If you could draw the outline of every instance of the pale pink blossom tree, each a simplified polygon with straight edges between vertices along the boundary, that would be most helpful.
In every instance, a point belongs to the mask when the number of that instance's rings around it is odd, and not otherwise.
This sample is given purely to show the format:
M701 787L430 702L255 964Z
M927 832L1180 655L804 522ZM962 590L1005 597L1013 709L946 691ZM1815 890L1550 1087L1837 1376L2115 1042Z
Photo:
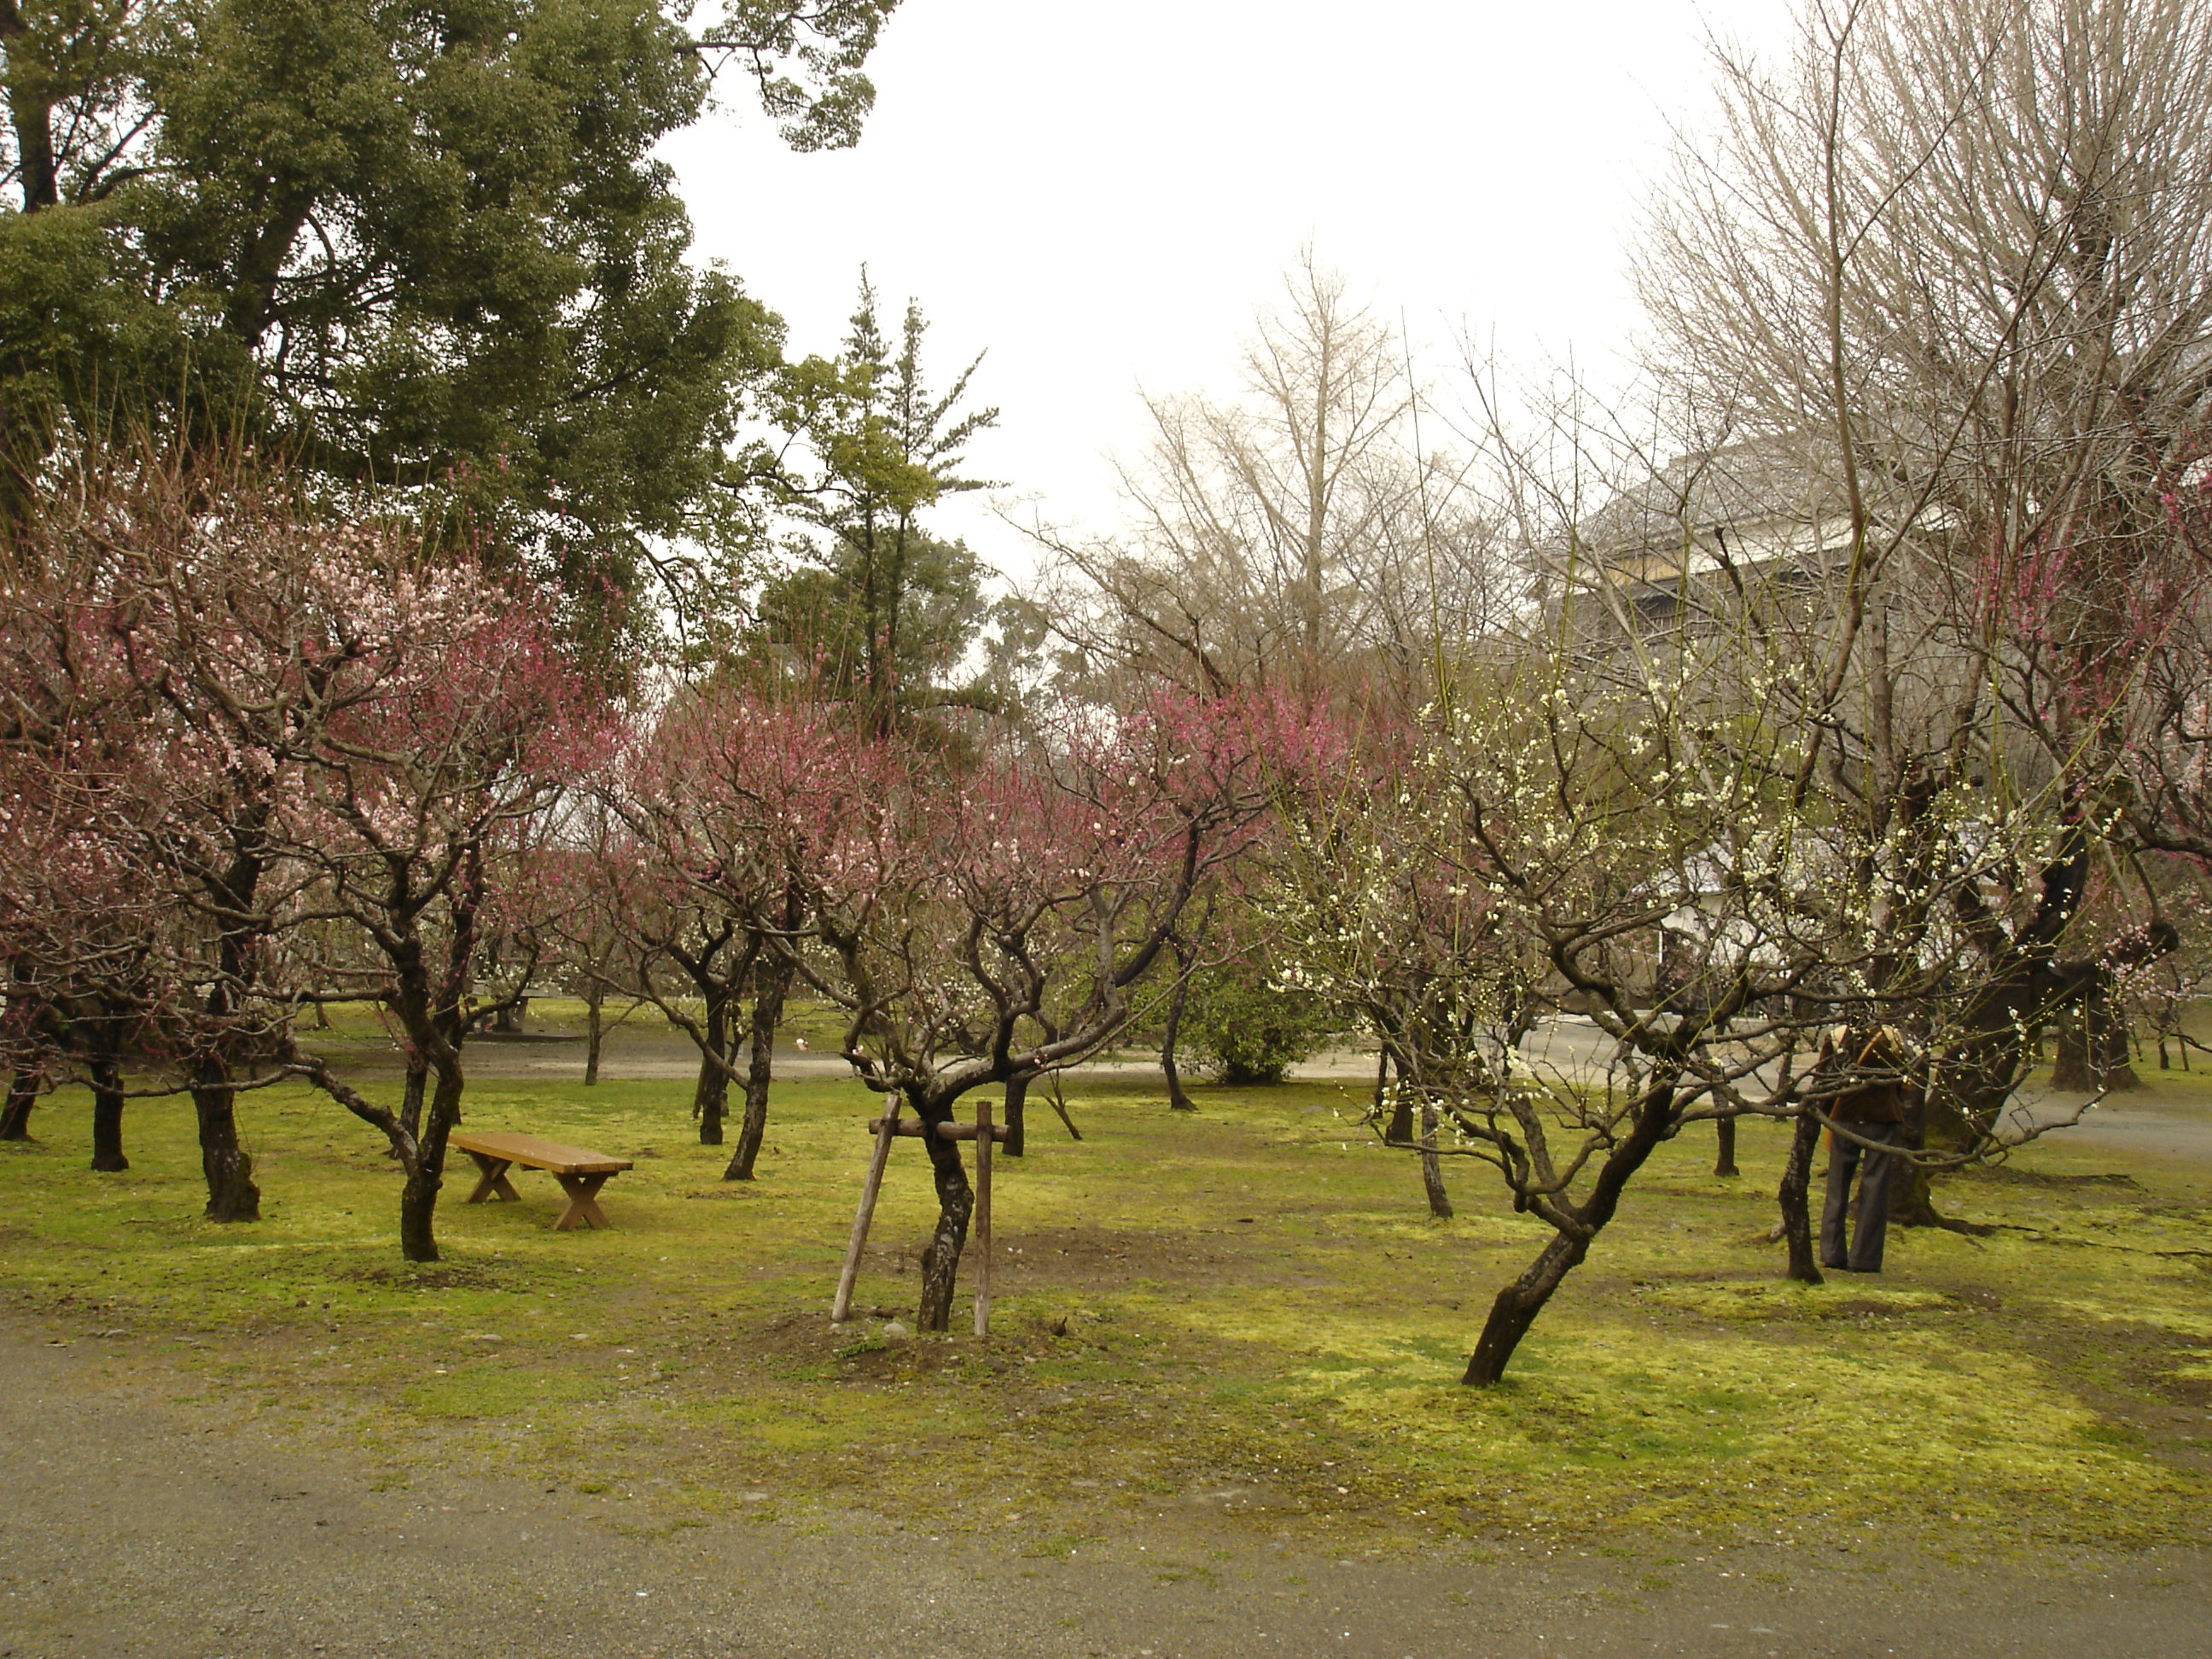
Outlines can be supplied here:
M701 1058L693 1106L702 1144L720 1145L731 1084L742 1084L744 1104L725 1179L751 1180L767 1124L775 1034L797 969L796 944L808 920L805 866L823 852L799 827L853 780L841 772L854 751L833 711L819 704L769 696L732 681L688 688L638 732L623 767L604 781L605 797L628 834L608 846L607 886L619 891L613 923L629 942L638 987L693 1043Z
M1210 877L1247 851L1273 801L1318 772L1334 740L1329 723L1277 696L1165 697L1127 710L1078 710L986 744L971 765L953 768L915 748L848 735L825 744L805 782L764 817L804 884L810 921L794 961L811 988L845 1013L844 1054L866 1087L896 1100L933 1132L964 1096L988 1086L1015 1087L1091 1057L1127 1027L1188 907ZM921 1267L919 1322L924 1329L945 1329L974 1199L957 1142L925 1133L940 1212Z
M408 1064L398 1108L376 1104L316 1059L294 1050L288 1063L386 1133L405 1174L399 1214L401 1249L410 1261L437 1261L434 1222L449 1135L459 1121L465 1083L461 1048L479 1012L474 994L483 936L495 911L523 904L532 848L546 835L562 787L589 767L604 737L603 703L563 653L537 597L464 563L431 570L367 563L347 573L338 600L344 629L310 653L326 675L328 710L290 754L274 827L287 865L301 872L302 896L294 918L356 930L368 950L315 964L318 981L381 1006L393 1023Z

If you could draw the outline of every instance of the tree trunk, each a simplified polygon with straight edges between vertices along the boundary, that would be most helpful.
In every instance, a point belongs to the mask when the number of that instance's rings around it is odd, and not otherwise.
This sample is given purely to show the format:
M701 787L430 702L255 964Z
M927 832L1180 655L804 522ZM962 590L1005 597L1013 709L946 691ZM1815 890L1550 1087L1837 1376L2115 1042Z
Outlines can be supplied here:
M409 1134L420 1137L429 1072L428 1061L419 1051L410 1048L406 1060L400 1118Z
M1777 1194L1781 1216L1783 1237L1787 1248L1786 1278L1795 1281L1815 1285L1824 1282L1814 1249L1809 1212L1811 1166L1822 1127L1816 1115L1804 1111L1795 1119L1783 1175Z
M206 1219L220 1223L258 1221L260 1190L252 1179L252 1160L240 1144L235 1112L235 1091L218 1065L204 1068L201 1082L192 1089L208 1200L204 1213Z
M439 1070L424 1128L402 1190L400 1212L400 1243L404 1259L413 1263L434 1263L442 1259L434 1236L434 1216L450 1132L459 1123L465 1078L457 1063Z
M599 1081L605 1034L603 1014L604 994L596 994L586 996L586 1066L582 1081L585 1086L595 1086Z
M33 1040L49 1027L52 1010L29 992L36 970L27 957L16 957L10 963L9 992L0 1024L14 1042L25 1044L11 1078L4 1109L0 1109L0 1141L28 1141L28 1120L38 1099L43 1074L30 1059Z
M998 1149L1001 1155L1018 1158L1024 1155L1025 1145L1025 1114L1026 1097L1031 1079L1024 1075L1006 1083L1004 1103L1004 1119L1008 1129L1008 1138Z
M400 1209L400 1244L403 1258L409 1262L434 1263L441 1259L434 1236L434 1209L442 1176L419 1167L410 1170L403 1186Z
M737 1148L725 1171L724 1180L752 1181L768 1117L772 1075L774 1036L792 979L791 968L781 964L765 976L753 1005L744 1109Z
M2106 985L2099 985L2058 1021L2057 1055L2052 1080L2054 1089L2087 1092L2135 1091L2142 1086L2131 1064L2131 1046L2127 1019Z
M1500 1381L1515 1349L1565 1277L1585 1258L1590 1239L1559 1232L1525 1272L1498 1294L1462 1381L1468 1386L1488 1386Z
M1401 1091L1395 1102L1390 1102L1389 1090L1389 1050L1385 1047L1378 1050L1378 1060L1374 1096L1374 1112L1379 1116L1388 1101L1392 1109L1385 1131L1386 1144L1401 1146L1411 1143L1413 1137L1413 1101L1410 1091Z
M1180 1028L1184 1017L1189 987L1189 958L1179 945L1176 951L1178 976L1169 1002L1160 1055L1171 1109L1193 1113L1198 1109L1183 1088L1179 1071L1178 1048Z
M1561 1203L1573 1226L1561 1228L1525 1272L1498 1292L1462 1380L1468 1386L1488 1386L1500 1380L1517 1345L1568 1273L1584 1259L1590 1243L1613 1218L1625 1188L1655 1149L1676 1127L1675 1091L1671 1077L1663 1084L1653 1082L1638 1104L1631 1133L1619 1141L1596 1172L1589 1196L1579 1206Z
M1892 1176L1889 1191L1888 1221L1895 1226L1938 1228L1971 1237L1985 1237L1996 1231L1993 1226L1945 1216L1933 1204L1933 1186L1936 1172L1918 1161L1910 1161ZM1932 1138L1940 1146L1956 1148L1966 1144L1956 1126L1936 1129L1941 1121L1929 1103L1924 1102L1908 1109L1899 1155L1925 1151Z
M9 90L9 112L19 159L17 167L26 215L58 205L58 174L52 129L52 102L40 89L36 75L23 77L27 83Z
M1054 1073L1049 1103L1074 1141L1080 1142L1084 1138L1066 1107L1058 1076Z
M1741 1174L1736 1164L1737 1123L1733 1117L1724 1117L1716 1121L1717 1152L1713 1174L1717 1177L1735 1177Z
M727 1004L724 999L709 997L706 1012L708 1052L702 1055L692 1111L699 1124L698 1137L701 1145L720 1146L723 1142L722 1123L726 1109L729 1079L729 1022Z
M917 1328L923 1331L947 1331L959 1261L963 1249L974 1199L957 1142L941 1139L933 1132L936 1123L951 1121L949 1107L926 1112L920 1102L909 1097L909 1104L930 1132L921 1137L930 1159L940 1210L936 1229L923 1259Z
M0 1141L28 1141L28 1121L39 1097L40 1076L36 1071L26 1068L15 1072L12 1077L4 1109L0 1111Z
M1432 1105L1425 1105L1421 1112L1420 1164L1423 1183L1431 1217L1439 1219L1449 1219L1454 1212L1441 1171L1441 1159L1436 1149L1436 1133L1438 1125L1438 1115Z
M260 1190L252 1179L252 1159L240 1143L231 1062L222 1049L202 1059L191 1090L207 1194L204 1218L223 1224L258 1221ZM234 855L226 867L204 878L218 914L234 918L252 917L265 861L261 831L269 807L265 799L231 824L228 833ZM252 986L262 930L247 922L223 927L217 953L221 973L209 987L203 1008L206 1030L222 1031L235 1018Z
M97 1172L120 1172L131 1167L124 1149L123 1121L125 1100L119 1065L111 1054L94 1058L88 1067L93 1097L91 1170Z

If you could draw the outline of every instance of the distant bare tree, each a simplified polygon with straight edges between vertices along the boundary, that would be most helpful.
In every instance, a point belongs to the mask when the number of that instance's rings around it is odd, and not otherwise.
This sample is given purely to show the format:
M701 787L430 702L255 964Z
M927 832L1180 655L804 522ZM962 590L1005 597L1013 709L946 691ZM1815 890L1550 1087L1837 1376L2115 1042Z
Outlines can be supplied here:
M1206 693L1279 684L1304 695L1386 661L1421 660L1440 641L1468 633L1472 611L1495 599L1490 529L1473 507L1460 462L1424 442L1422 398L1399 333L1347 296L1344 283L1307 253L1285 277L1284 299L1247 343L1238 392L1225 399L1199 393L1146 398L1152 434L1145 452L1121 466L1132 525L1124 533L1084 544L1046 535L1060 562L1044 611L1090 665L1134 667Z

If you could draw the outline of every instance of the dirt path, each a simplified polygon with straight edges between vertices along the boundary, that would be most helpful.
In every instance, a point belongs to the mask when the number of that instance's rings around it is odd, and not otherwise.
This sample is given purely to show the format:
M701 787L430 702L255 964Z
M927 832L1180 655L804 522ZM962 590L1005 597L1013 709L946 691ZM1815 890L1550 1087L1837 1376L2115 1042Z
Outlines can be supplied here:
M1328 1655L1364 1659L1536 1659L1536 1656L1846 1656L2175 1659L2212 1654L2212 1556L2180 1551L2128 1557L2033 1554L1991 1562L1886 1559L1874 1549L1674 1547L1680 1561L1606 1559L1541 1547L1405 1540L1378 1557L1338 1560L1249 1533L1195 1529L1173 1515L1126 1523L1066 1560L989 1555L961 1539L916 1537L871 1523L811 1531L736 1517L659 1527L640 1507L432 1468L401 1490L383 1489L365 1461L167 1399L178 1381L125 1339L55 1340L20 1322L0 1328L0 1419L12 1480L0 1516L0 1656L239 1659L328 1654L492 1659L510 1655L730 1659L1216 1659Z

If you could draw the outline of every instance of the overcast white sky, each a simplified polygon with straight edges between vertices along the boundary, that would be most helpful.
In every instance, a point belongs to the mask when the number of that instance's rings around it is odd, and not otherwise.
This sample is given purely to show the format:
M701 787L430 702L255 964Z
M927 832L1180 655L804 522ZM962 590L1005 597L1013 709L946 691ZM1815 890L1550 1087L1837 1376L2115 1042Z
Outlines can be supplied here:
M1237 344L1304 243L1388 316L1401 310L1431 362L1449 362L1462 334L1496 342L1516 360L1540 353L1602 362L1634 326L1621 257L1640 192L1676 119L1701 106L1708 22L1754 41L1780 38L1785 0L1589 0L1565 5L1410 0L1121 0L1112 7L1048 0L905 0L870 66L879 99L862 143L852 152L795 156L739 101L669 147L696 223L698 252L725 262L790 323L793 353L836 349L865 261L893 315L910 294L927 312L939 380L983 350L977 398L1001 406L1001 428L976 442L974 465L1060 521L1108 528L1116 506L1107 456L1142 441L1137 392L1232 386ZM938 518L1002 567L1027 564L1025 544L972 497Z

